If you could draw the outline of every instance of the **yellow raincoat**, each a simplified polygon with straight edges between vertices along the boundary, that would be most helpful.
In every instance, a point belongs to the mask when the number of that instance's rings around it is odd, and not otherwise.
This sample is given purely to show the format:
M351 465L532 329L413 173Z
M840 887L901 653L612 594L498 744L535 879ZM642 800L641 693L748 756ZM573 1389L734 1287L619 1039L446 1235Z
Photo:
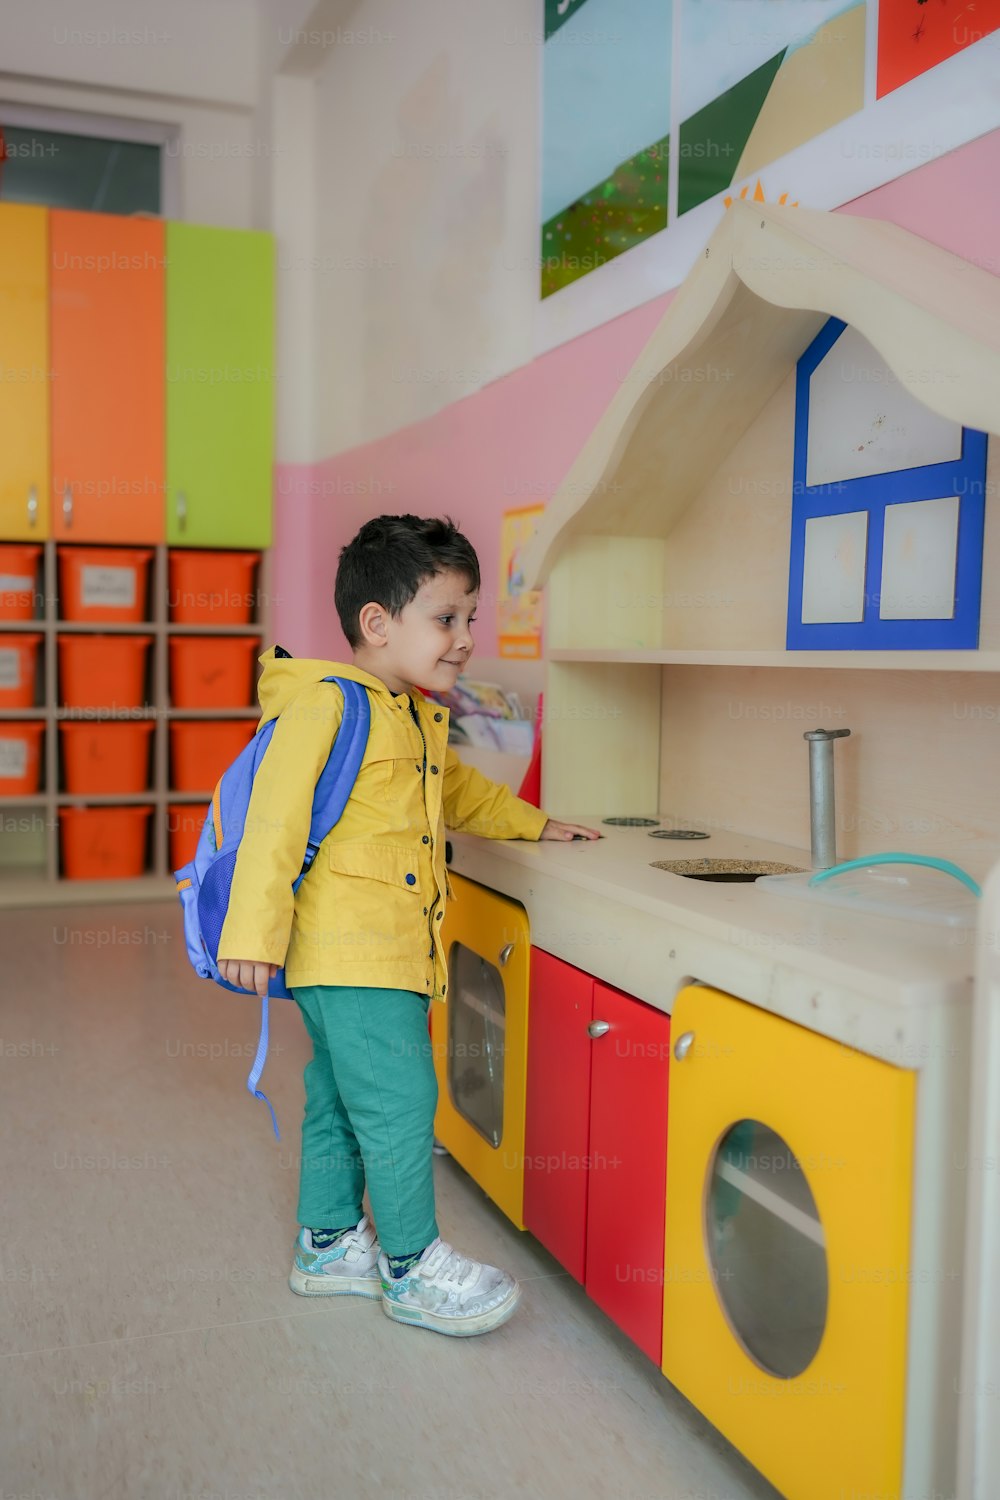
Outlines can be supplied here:
M547 816L462 762L447 744L448 712L416 691L411 695L420 725L413 722L407 693L395 695L379 679L350 665L328 661L275 657L273 647L263 654L259 694L263 723L278 717L269 748L255 778L218 956L285 965L288 986L337 985L409 989L432 996L445 992L448 971L440 929L449 889L445 865L444 826L494 838L539 839ZM322 843L310 873L292 895L307 841L314 791L341 720L344 698L338 686L321 680L331 674L355 680L368 689L371 717L369 738L357 780L341 820Z

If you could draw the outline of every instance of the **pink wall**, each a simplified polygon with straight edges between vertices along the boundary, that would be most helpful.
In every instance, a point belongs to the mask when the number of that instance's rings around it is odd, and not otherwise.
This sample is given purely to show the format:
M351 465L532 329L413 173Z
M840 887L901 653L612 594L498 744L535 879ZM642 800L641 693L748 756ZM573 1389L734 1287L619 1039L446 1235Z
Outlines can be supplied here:
M333 585L339 551L367 518L382 513L450 514L479 552L483 581L476 649L481 656L495 656L500 517L504 511L551 497L673 296L670 292L541 357L421 423L312 465L278 465L276 477L276 538L273 557L275 638L294 654L341 658L346 649L333 606ZM1000 130L846 205L839 211L891 221L997 274L1000 266L1000 197L987 191L1000 175Z

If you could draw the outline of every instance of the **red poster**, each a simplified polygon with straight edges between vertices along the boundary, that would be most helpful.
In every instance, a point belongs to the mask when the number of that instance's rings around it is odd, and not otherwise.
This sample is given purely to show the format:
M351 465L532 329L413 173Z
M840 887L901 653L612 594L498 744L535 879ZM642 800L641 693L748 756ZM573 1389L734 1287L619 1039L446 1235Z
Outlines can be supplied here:
M877 94L880 98L1000 28L1000 0L880 0L878 26ZM1000 73L1000 39L997 39L997 68Z

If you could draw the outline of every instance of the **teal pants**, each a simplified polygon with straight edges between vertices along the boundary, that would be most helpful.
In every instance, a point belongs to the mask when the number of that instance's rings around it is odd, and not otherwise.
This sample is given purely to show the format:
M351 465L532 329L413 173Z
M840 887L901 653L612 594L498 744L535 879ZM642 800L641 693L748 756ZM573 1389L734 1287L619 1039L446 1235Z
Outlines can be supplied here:
M379 1242L387 1255L400 1256L421 1250L437 1237L432 1166L433 1125L438 1093L428 1030L428 997L412 991L342 986L309 986L292 991L313 1044L314 1056L305 1069L305 1111L303 1123L298 1216L300 1224L312 1228L335 1228L359 1222L366 1183Z

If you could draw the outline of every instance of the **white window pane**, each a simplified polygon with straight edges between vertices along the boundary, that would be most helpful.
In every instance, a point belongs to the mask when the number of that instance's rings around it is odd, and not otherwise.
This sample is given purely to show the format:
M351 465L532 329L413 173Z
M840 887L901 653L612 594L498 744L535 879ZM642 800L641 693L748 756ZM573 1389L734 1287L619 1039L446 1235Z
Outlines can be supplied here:
M952 496L886 506L885 518L880 604L880 617L884 619L952 619L954 614L959 497Z
M825 484L960 459L962 443L961 424L943 418L912 396L903 386L871 344L852 328L847 326L810 378L806 480L807 485ZM931 367L914 372L914 378L929 387L937 372Z
M863 511L808 519L805 528L802 604L802 623L860 622L864 615L864 589L868 518L868 513Z

